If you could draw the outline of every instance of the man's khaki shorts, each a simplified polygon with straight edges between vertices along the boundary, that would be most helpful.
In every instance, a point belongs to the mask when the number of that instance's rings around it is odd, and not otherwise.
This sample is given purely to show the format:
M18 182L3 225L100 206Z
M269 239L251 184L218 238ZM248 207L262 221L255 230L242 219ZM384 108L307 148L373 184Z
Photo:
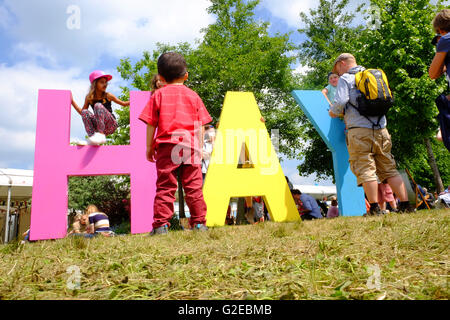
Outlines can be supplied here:
M391 141L391 137L387 129L380 129L376 130L365 128L355 128L349 130L347 136L347 144L350 157L349 160L351 169L357 178L357 182L359 186L367 182L377 181L377 175L381 183L392 177L398 176L399 174L396 168L396 163L391 152L392 145Z

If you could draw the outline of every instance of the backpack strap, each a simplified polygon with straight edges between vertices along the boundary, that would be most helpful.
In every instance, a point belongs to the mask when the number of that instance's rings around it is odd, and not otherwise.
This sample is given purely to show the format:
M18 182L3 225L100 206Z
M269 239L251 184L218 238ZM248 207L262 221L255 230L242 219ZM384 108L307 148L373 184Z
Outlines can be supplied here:
M381 128L380 124L382 117L383 119L383 115L381 116L379 116L378 121L376 123L374 122L368 117L360 114L357 107L349 101L347 104L348 105L349 105L356 109L356 110L360 115L364 117L372 124L372 128L375 129L377 126L380 130ZM345 110L347 107L346 105L346 108L344 109L344 113L345 115Z

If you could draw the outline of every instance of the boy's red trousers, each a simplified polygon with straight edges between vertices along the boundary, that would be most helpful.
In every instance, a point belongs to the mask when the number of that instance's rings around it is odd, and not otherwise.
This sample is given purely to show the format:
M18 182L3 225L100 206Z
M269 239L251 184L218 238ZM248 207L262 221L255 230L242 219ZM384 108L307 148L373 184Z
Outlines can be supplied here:
M203 196L202 188L203 182L201 167L201 161L194 159L194 150L189 148L179 152L180 147L174 144L161 144L157 146L156 158L157 178L157 187L154 205L154 218L153 227L154 229L168 224L174 213L174 209L175 193L177 189L177 170L180 166L181 176L181 181L185 194L185 199L190 211L190 225L205 224L207 208ZM173 156L172 152L175 147L177 155Z

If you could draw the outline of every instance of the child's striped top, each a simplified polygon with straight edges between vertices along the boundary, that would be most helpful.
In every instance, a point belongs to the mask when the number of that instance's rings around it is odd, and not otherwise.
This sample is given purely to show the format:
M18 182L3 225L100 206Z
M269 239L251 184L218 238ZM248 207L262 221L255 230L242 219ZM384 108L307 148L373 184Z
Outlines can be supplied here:
M94 212L96 213L91 213L89 216L89 223L94 225L94 231L95 233L100 232L110 232L112 231L110 227L109 220L106 214L98 212Z

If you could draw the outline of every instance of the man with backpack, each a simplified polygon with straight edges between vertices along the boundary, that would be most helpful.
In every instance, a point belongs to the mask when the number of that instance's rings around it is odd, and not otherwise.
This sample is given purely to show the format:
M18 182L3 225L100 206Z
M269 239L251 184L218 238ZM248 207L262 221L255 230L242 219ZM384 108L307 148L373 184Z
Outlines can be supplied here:
M377 175L380 181L387 182L400 200L399 212L410 212L414 211L409 203L406 189L403 181L396 167L395 160L391 153L391 137L386 127L386 114L393 101L384 71L373 69L367 70L363 67L358 65L354 56L348 53L344 53L337 58L334 64L333 72L341 76L339 80L334 100L329 112L331 117L336 118L343 115L347 130L347 143L349 154L350 168L357 178L358 185L363 187L370 204L369 215L381 215L381 210L378 204L378 188Z

